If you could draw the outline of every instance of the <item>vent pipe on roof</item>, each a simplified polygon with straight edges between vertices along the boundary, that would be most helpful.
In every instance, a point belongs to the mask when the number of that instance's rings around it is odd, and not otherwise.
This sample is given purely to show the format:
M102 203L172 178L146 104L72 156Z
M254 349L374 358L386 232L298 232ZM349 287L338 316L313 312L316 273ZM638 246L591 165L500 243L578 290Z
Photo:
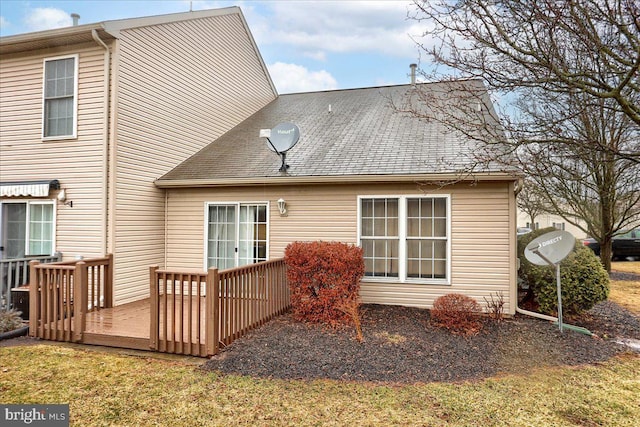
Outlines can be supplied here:
M73 21L73 26L77 26L80 18L80 15L76 13L73 13L70 15Z
M415 85L416 81L416 72L417 64L413 63L411 65L410 63L411 75L410 73L411 79L411 84L414 85Z

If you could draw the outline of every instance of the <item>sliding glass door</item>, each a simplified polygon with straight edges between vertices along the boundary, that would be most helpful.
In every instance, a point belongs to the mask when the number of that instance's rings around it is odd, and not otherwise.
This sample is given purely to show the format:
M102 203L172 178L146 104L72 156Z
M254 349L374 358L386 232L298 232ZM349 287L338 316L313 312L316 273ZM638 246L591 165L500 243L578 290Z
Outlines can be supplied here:
M221 270L254 263L267 260L267 204L245 204L235 203L233 204L209 204L207 211L207 267L216 267Z
M1 202L0 224L0 259L9 259L22 258L28 255L52 255L54 246L54 206L52 202L29 201L25 202Z

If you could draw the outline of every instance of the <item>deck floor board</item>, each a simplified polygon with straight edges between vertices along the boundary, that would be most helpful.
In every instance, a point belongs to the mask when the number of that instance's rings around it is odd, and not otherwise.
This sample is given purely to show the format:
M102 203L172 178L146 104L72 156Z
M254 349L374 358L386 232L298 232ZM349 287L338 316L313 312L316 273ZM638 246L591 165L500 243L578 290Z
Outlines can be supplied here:
M123 336L135 338L150 338L150 299L145 299L121 305L111 308L102 309L90 312L86 314L86 328L85 332L95 334L115 336Z

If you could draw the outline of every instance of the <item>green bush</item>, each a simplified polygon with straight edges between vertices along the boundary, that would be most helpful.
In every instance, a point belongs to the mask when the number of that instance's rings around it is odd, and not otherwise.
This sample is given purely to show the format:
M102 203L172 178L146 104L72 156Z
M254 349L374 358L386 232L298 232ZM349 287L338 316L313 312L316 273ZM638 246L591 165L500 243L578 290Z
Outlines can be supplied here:
M609 276L599 260L590 249L577 242L574 249L560 264L563 314L578 314L591 308L596 304L607 299L609 292ZM529 289L539 306L540 311L544 313L553 314L557 312L557 289L555 268L548 266L538 266L529 262L524 256L524 250L531 241L541 235L556 230L553 228L539 229L520 237L518 241L518 255L521 261L519 273L522 285L528 285Z

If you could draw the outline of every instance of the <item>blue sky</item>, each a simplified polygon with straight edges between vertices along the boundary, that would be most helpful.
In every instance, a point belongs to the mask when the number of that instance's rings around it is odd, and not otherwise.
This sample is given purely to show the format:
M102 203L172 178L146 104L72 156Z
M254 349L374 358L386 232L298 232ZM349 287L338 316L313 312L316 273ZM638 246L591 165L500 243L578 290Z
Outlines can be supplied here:
M194 1L174 0L152 1L92 1L0 0L0 35L4 36L67 26L71 25L70 13L79 13L81 25L108 20L190 11L236 5L241 7L266 64L280 93L338 89L408 83L409 63L419 62L419 50L412 38L421 35L420 23L407 18L407 13L413 10L410 1L219 1Z

